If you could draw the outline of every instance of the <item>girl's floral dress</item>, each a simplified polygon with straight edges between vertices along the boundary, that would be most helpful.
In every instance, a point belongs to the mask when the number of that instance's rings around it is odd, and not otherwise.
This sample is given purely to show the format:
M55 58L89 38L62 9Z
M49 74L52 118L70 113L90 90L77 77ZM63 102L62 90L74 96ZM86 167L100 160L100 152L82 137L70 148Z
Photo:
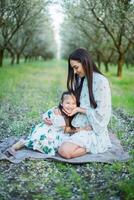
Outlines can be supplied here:
M43 114L43 119L48 118L52 120L53 125L48 125L43 122L35 126L34 130L33 130L26 141L25 146L31 149L36 150L49 155L55 155L55 154L62 142L68 138L70 136L66 133L64 133L64 129L63 128L65 125L65 121L62 115L56 114L55 114L54 110L55 112L56 107L54 107Z
M108 130L107 127L110 119L111 113L111 94L108 80L102 75L94 72L93 77L93 91L94 97L97 103L97 108L92 108L90 104L87 79L86 76L83 83L83 85L80 98L80 107L85 108L86 110L86 114L80 114L80 113L75 116L72 121L72 125L75 127L83 127L87 125L91 125L93 130L91 131L81 131L70 136L69 140L67 141L78 145L87 149L85 151L96 154L97 153L101 153L107 151L110 146L111 148L111 142L108 134Z

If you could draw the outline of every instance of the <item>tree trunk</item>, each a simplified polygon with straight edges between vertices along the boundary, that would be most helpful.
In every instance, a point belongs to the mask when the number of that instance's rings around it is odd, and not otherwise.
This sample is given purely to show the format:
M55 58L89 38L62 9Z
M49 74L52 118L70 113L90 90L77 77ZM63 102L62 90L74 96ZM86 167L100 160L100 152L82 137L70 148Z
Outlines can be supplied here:
M101 63L100 56L101 55L97 54L97 58L98 68L101 69Z
M125 57L125 54L121 52L119 52L118 63L117 75L120 79L122 76L122 71Z
M15 58L14 54L12 54L11 57L11 65L13 65L14 64Z
M0 67L2 67L3 63L4 50L5 49L0 49Z
M25 58L25 64L27 62L28 56L23 57Z
M16 57L17 61L16 59L16 64L19 64L20 62L20 54L17 54Z
M129 69L129 62L126 61L126 68Z
M105 68L105 72L109 72L108 62L104 62Z
M13 52L13 51L10 50L11 60L11 65L13 65L15 60L15 56Z

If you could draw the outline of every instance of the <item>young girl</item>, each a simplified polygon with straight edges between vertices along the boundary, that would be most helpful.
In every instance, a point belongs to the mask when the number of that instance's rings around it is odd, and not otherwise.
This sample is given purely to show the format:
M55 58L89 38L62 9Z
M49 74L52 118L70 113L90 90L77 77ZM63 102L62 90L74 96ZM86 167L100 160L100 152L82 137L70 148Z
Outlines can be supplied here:
M62 94L61 101L58 107L55 107L49 110L45 113L43 115L43 122L35 126L34 130L32 132L26 140L22 139L15 144L10 148L10 152L15 155L16 150L17 150L25 146L28 148L50 155L55 155L58 149L61 144L62 143L69 138L70 134L72 134L80 130L79 128L74 128L71 124L73 117L69 117L68 115L75 109L77 105L75 96L70 92L67 91ZM52 121L51 125L49 124L44 123L44 119L46 119ZM87 127L86 127L82 129L87 129Z

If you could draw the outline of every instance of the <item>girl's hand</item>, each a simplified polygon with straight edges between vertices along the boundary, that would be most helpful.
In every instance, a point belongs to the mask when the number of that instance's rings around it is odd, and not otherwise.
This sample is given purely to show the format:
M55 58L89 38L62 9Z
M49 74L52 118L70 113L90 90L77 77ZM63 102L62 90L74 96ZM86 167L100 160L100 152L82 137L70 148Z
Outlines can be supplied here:
M45 118L44 121L44 123L48 125L52 125L52 121L48 118Z

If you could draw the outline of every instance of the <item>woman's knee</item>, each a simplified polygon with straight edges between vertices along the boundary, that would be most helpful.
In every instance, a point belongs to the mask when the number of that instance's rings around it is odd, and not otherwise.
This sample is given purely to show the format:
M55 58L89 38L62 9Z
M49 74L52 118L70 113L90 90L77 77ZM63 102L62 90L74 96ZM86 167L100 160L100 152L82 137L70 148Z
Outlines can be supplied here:
M86 149L84 148L82 148L76 145L70 144L64 144L59 148L58 152L61 156L67 159L69 159L81 156L86 154Z
M58 153L63 157L67 159L69 159L73 156L71 156L71 152L69 150L63 146L62 148L62 146L58 149Z
M63 157L69 159L75 157L73 156L75 151L79 148L79 146L72 143L71 143L66 142L62 144L58 151L59 154Z

